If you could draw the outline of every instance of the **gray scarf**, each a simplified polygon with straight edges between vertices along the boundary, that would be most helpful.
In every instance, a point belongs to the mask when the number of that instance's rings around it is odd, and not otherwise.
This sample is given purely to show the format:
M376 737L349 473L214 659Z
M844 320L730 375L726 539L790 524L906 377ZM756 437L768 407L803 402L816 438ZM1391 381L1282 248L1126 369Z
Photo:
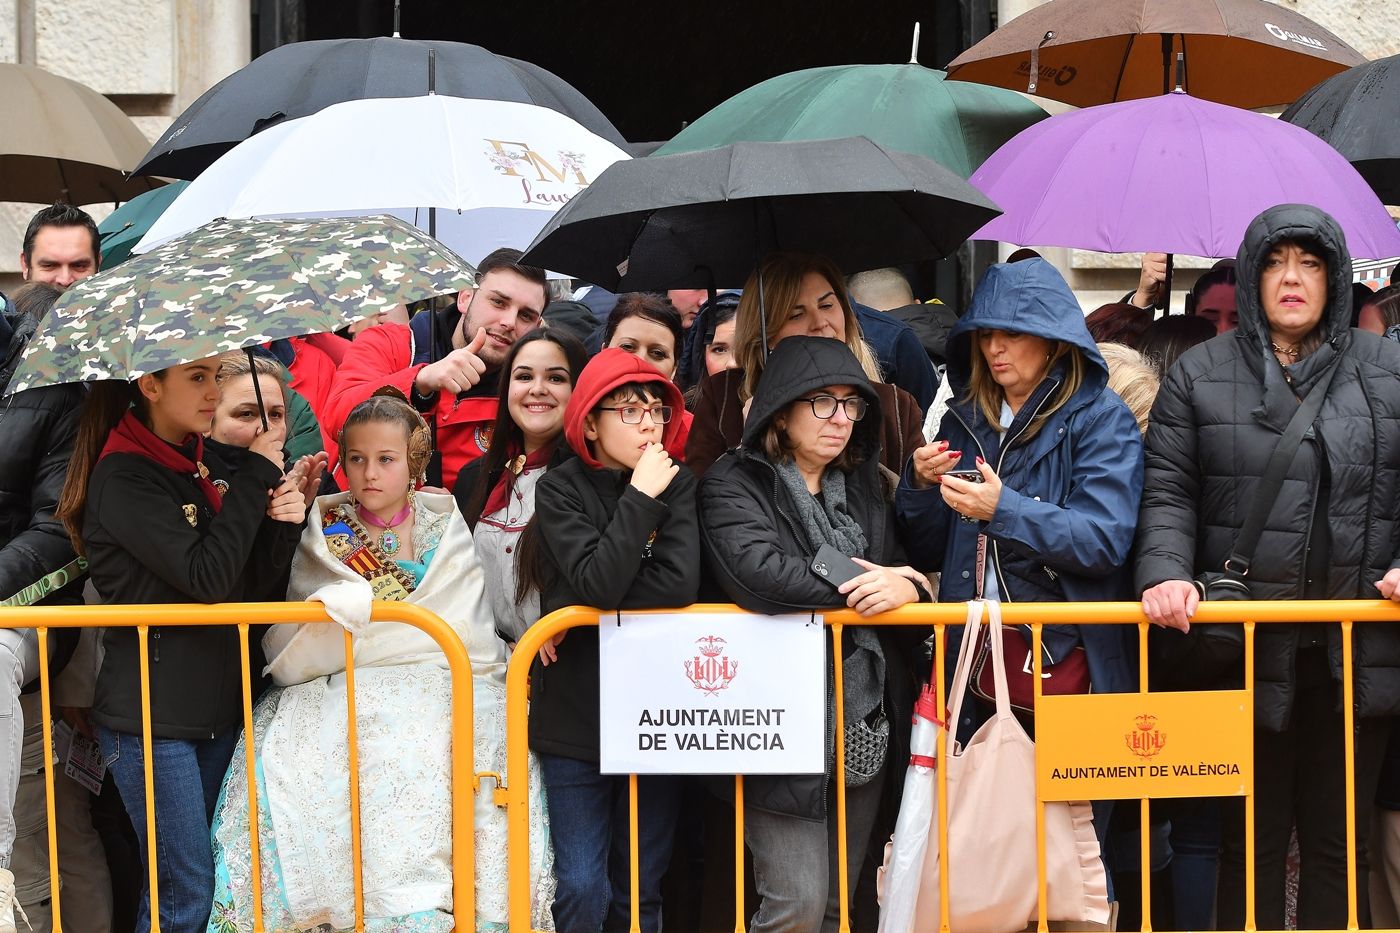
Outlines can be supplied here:
M845 475L840 469L829 468L822 474L820 500L811 493L795 463L791 460L775 465L779 478L788 491L796 509L798 521L813 551L826 542L850 557L863 557L868 543L862 528L848 510ZM885 675L885 659L877 634L869 627L850 627L846 630L855 648L843 661L844 719L847 727L875 711L881 705Z

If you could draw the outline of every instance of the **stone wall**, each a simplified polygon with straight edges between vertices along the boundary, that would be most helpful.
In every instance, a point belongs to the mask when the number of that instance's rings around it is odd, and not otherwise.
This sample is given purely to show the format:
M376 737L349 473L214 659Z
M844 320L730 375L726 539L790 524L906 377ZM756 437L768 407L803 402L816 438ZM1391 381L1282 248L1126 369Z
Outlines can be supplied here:
M0 0L0 61L33 64L85 84L105 94L126 111L153 142L183 110L214 83L246 64L251 55L250 0ZM16 284L21 237L27 220L40 205L0 203L0 291ZM110 211L111 205L92 205L89 210L100 219Z

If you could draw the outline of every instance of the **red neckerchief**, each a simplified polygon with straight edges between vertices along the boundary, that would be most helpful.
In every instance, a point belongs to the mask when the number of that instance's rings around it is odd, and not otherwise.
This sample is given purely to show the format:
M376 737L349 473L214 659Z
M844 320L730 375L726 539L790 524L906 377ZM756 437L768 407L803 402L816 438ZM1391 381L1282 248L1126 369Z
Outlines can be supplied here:
M190 459L180 450L167 443L145 426L129 410L109 434L98 460L114 453L126 453L141 456L174 472L194 476L215 514L221 510L221 494L208 477L208 471L202 463L203 449L203 437L197 434L187 435L185 443L194 437L194 460Z
M516 476L526 471L546 466L554 451L553 443L540 447L534 452L522 458L513 446L509 452L506 463L500 477L487 496L481 513L483 517L493 514L506 506Z

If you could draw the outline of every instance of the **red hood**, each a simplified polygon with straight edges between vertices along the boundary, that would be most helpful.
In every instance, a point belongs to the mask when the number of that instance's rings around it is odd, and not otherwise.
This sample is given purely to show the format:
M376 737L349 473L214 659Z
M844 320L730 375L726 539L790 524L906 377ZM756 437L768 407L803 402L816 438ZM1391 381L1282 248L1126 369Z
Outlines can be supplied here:
M665 386L663 403L672 408L672 419L664 427L663 444L673 458L681 461L684 453L680 440L684 402L679 389L650 364L619 348L610 348L602 351L588 362L579 377L565 411L564 431L567 442L576 454L593 469L601 469L602 465L593 455L584 436L583 420L608 394L622 385L639 382L659 382Z

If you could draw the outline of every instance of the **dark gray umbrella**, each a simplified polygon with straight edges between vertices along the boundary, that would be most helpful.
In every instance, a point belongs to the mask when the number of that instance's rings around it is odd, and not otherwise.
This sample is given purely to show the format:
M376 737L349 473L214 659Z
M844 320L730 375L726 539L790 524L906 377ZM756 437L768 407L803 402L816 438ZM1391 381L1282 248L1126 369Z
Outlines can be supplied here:
M429 91L429 51L436 53L432 89L442 95L536 104L562 113L622 148L628 144L614 126L585 96L559 77L529 62L496 55L478 46L456 42L378 37L367 39L314 40L289 44L270 51L215 85L183 112L153 146L132 174L192 179L232 147L268 125L309 115L330 105L352 99L420 96Z
M1326 80L1310 89L1282 114L1281 119L1312 132L1335 148L1355 167L1385 204L1400 205L1400 54L1359 65Z
M554 216L529 249L523 261L577 277L615 292L726 285L745 282L760 257L778 249L826 254L846 273L945 257L1000 211L989 199L951 171L925 157L886 149L863 136L842 139L780 142L743 142L709 150L614 163Z

